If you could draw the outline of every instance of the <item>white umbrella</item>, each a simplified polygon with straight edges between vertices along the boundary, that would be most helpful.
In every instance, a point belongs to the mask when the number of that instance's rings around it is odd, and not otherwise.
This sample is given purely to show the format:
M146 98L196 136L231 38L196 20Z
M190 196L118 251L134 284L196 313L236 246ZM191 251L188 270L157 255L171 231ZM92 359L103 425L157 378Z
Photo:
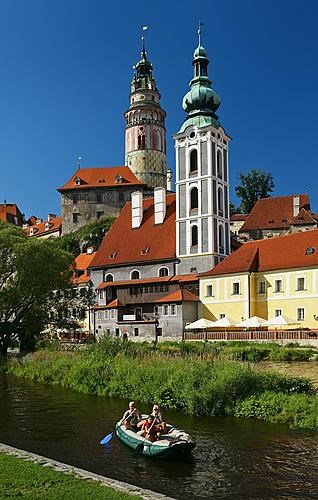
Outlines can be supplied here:
M300 324L299 322L289 317L283 315L279 315L275 317L264 322L262 326L284 326L296 324Z
M216 327L222 327L226 328L232 326L237 326L237 324L238 322L228 317L224 317L220 319L214 322L213 322L211 326Z
M185 326L185 328L186 330L203 329L210 327L214 325L214 322L210 320L203 318L202 318L198 320Z
M251 317L241 321L237 326L242 327L250 328L254 327L258 328L257 327L263 326L266 320L262 318L257 316L252 316L254 317Z

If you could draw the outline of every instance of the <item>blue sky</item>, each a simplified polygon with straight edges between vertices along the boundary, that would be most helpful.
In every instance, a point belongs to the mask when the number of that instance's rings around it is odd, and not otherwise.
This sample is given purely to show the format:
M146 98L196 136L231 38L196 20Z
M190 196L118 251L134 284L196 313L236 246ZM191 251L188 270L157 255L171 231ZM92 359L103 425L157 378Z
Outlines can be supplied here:
M318 105L318 45L317 28L318 2L311 0L301 3L295 0L227 0L202 3L185 0L181 2L162 1L145 3L123 1L111 4L103 0L0 0L0 201L15 202L26 216L33 214L44 217L50 212L60 213L60 197L56 189L67 181L77 167L77 157L82 156L82 167L124 165L124 114L129 104L128 98L133 65L139 58L141 27L147 24L146 46L167 115L168 164L174 169L174 148L172 134L177 132L184 118L181 102L192 76L192 55L197 43L197 24L199 19L204 23L202 39L210 60L209 75L222 101L218 112L222 125L231 137L230 164L232 201L237 202L233 190L238 181L238 174L256 168L272 173L275 183L275 196L309 192L313 210L318 210L317 127Z

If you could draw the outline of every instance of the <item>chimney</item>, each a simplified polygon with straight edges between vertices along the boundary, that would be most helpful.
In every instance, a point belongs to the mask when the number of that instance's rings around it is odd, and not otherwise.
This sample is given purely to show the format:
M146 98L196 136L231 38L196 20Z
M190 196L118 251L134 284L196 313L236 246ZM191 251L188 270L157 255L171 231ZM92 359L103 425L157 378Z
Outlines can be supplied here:
M167 172L167 190L169 191L173 191L173 173L172 169L168 169Z
M86 252L88 254L92 254L94 250L95 249L91 246L88 246Z
M299 214L300 208L300 197L298 196L293 196L293 216L295 217Z
M142 192L136 191L131 193L131 198L132 220L132 228L136 228L140 227L142 221L143 213L143 197Z
M56 218L56 214L54 214L50 213L51 214L48 214L47 219L48 223L49 221L50 223L52 218Z
M162 224L164 221L166 213L166 191L164 187L156 187L154 190L154 212L155 224Z

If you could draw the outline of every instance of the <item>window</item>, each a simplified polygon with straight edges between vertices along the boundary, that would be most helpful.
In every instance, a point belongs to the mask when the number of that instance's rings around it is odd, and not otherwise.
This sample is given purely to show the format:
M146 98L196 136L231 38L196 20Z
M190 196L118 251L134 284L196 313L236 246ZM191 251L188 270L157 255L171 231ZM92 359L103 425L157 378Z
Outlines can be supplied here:
M218 188L218 215L222 217L223 217L224 213L223 193L222 188Z
M171 304L170 307L170 314L171 316L175 316L176 314L176 304Z
M232 294L235 295L239 295L240 293L240 283L238 282L234 282L233 285L233 290Z
M190 209L193 210L198 210L198 189L197 187L193 187L190 192Z
M119 194L118 192L118 200L119 202L123 202L124 200L124 193L120 192Z
M305 312L304 308L297 308L297 321L304 321L305 317Z
M114 280L114 278L112 274L110 273L109 273L105 275L105 281L108 282L113 282Z
M144 288L144 292L145 294L148 293L148 286L145 286Z
M168 316L169 314L169 305L164 305L163 308L163 316Z
M282 284L282 280L280 279L276 280L275 281L275 292L281 292L283 291Z
M159 291L159 287L160 286L156 285L154 287L154 293L158 293Z
M266 292L266 285L265 280L264 282L263 280L259 282L259 289L258 293L261 294L265 294Z
M135 270L131 271L131 276L130 278L131 280L140 279L140 272L138 270Z
M96 211L96 218L98 219L104 215L104 211Z
M282 315L282 310L280 309L275 309L275 317Z
M97 320L100 321L101 319L101 311L98 311L97 314Z
M187 285L186 289L187 287L187 290L192 290L193 288L193 286L191 285Z
M104 298L104 290L100 290L99 296L100 294L100 300L103 300Z
M109 318L109 310L105 310L104 313L104 320L108 320Z
M119 328L116 328L115 331L115 336L118 337L119 337L120 333L120 332Z
M194 224L191 228L191 246L198 246L198 227L195 225Z
M160 269L159 267L158 276L161 277L165 277L169 275L169 269L166 267L161 267Z
M218 178L222 179L222 157L221 152L222 151L218 150L217 155L217 174Z
M153 312L155 316L158 316L159 312L159 308L156 304L153 309Z
M110 312L110 317L111 319L115 319L115 309L111 309Z
M190 154L190 174L196 172L197 172L198 168L198 164L197 151L196 149L193 149Z
M140 307L136 307L134 311L136 320L142 320L142 308Z
M226 317L225 313L220 313L219 315L219 319L222 319Z
M160 292L164 292L164 286L162 285L160 285Z
M103 199L103 195L101 194L96 194L96 202L98 203L102 203Z
M206 288L206 297L212 297L213 295L213 285L207 285Z
M73 218L73 223L76 224L79 222L80 214L78 213L74 213L72 214Z
M135 338L137 336L139 336L139 329L138 328L134 328L134 334Z
M218 232L219 230L219 251L222 255L223 254L225 253L224 242L224 230L222 225L219 225Z
M297 291L301 291L305 290L305 278L303 277L301 277L297 279Z

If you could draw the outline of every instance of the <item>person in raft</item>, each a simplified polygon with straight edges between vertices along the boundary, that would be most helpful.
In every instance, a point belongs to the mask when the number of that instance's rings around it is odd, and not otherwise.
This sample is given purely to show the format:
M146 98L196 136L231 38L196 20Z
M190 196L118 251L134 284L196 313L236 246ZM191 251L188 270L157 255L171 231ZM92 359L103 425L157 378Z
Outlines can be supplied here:
M142 427L142 432L143 430L145 439L149 440L149 441L153 442L157 440L157 434L159 430L157 426L155 425L155 421L154 417L151 415L145 420L144 421Z
M129 408L124 414L120 422L120 425L125 424L126 428L134 431L135 432L137 431L137 427L138 423L142 418L142 416L138 409L136 407L135 402L131 401L133 402L129 402Z
M162 415L159 409L159 406L155 403L152 410L151 416L153 416L155 421L155 424L159 432L165 432L166 428L166 424L163 419Z

